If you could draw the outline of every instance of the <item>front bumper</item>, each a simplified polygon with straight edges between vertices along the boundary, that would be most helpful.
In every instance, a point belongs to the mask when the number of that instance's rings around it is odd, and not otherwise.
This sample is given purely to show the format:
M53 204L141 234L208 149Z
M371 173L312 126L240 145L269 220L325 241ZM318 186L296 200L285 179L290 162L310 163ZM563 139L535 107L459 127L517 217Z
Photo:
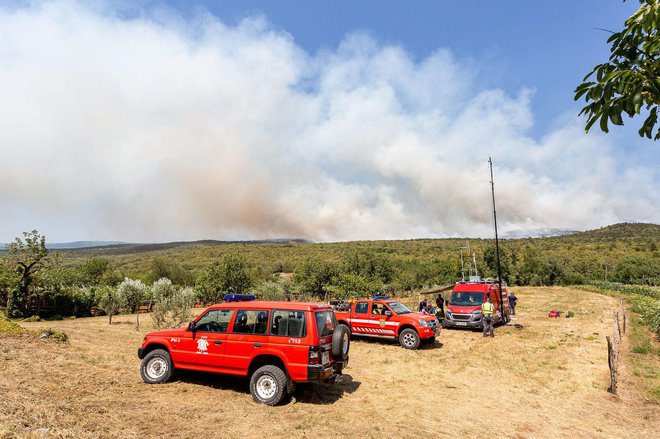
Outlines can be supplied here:
M440 335L440 328L438 327L421 327L418 333L421 339L435 338L436 337Z
M444 320L445 327L459 327L478 328L482 327L482 316L479 314L453 314L447 313L445 316L445 322Z
M343 369L348 366L348 359L344 361L337 361L330 365L325 366L320 364L310 365L307 366L307 381L311 382L330 381L334 377L342 374Z
M144 355L144 348L140 347L137 352L138 356L139 359L143 359Z

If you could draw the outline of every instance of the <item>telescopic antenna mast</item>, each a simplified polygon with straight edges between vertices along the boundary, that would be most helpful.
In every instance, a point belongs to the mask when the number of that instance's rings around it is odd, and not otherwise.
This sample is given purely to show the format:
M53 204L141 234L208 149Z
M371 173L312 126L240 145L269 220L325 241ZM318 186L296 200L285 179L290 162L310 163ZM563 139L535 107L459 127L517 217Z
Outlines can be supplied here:
M491 156L489 156L490 177L491 189L492 193L493 213L494 225L495 233L496 255L497 270L499 293L499 311L501 314L503 320L504 318L502 284L500 261L499 245L498 236L497 222L494 189L493 169Z

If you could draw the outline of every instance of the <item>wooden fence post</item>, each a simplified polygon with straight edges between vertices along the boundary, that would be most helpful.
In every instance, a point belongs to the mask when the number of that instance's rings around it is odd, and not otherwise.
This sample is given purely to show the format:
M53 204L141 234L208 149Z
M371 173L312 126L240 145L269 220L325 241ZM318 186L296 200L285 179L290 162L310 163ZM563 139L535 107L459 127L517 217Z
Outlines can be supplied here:
M626 333L626 329L627 317L624 302L622 298L620 301L620 305L623 323L623 334L625 334Z
M606 336L608 348L608 363L610 371L610 379L611 381L609 389L608 387L608 392L615 394L617 393L616 371L616 367L614 355L613 345L611 340L609 336Z
M615 310L614 313L614 322L615 338L616 340L616 336L618 333L618 339L621 340L621 327L619 323L619 315L618 311Z

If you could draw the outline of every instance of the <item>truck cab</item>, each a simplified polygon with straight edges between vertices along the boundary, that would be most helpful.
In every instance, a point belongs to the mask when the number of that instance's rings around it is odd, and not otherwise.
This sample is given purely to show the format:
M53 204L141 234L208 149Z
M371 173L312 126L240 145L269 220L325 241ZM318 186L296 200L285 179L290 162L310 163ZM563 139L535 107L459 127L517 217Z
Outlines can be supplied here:
M416 349L423 343L432 343L440 332L438 321L435 316L412 311L408 307L397 301L391 300L385 296L379 296L367 299L356 299L347 310L336 310L335 315L340 326L344 325L349 327L351 335L394 339L398 340L401 346L408 349Z
M445 327L456 327L483 328L481 308L489 295L495 308L494 317L494 323L509 322L509 314L508 291L506 284L502 283L502 302L503 312L500 306L500 297L499 286L497 282L489 279L483 280L477 277L473 277L468 281L462 281L455 284L450 295L449 302L445 309Z

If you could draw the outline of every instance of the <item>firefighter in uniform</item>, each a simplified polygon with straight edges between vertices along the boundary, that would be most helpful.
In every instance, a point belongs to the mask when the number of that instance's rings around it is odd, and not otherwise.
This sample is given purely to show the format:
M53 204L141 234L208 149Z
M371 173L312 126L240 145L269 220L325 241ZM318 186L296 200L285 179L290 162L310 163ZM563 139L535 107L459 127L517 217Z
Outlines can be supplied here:
M487 296L487 301L482 304L482 308L483 336L487 337L489 331L491 337L494 337L493 319L494 307L491 300L490 295Z

